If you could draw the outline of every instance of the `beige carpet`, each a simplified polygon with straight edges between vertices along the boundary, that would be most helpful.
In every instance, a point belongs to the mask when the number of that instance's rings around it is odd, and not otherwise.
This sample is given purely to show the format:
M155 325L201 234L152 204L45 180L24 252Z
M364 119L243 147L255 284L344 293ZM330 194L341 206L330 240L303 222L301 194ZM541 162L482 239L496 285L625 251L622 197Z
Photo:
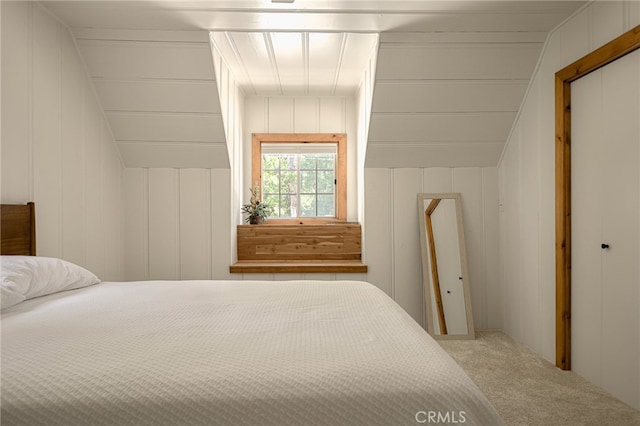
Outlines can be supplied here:
M574 373L570 371L562 371L523 345L517 343L503 332L496 331L477 332L477 339L470 341L440 341L441 346L460 364L489 399L508 426L530 425L553 426L587 425L602 426L640 425L640 413Z

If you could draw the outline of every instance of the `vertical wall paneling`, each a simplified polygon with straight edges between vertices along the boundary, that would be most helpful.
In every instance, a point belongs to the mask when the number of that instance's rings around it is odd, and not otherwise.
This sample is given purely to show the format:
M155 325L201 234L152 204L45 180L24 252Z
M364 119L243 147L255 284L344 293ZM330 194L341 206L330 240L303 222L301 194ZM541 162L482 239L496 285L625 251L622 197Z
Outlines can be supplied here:
M62 45L61 60L62 69L61 84L66 89L62 91L62 105L61 116L62 126L61 133L62 139L65 143L62 150L62 244L62 256L72 262L84 265L85 257L83 246L84 196L84 181L83 168L78 166L84 164L84 151L83 126L75 124L77 120L83 123L83 117L85 101L85 84L83 69L69 33L64 32L63 37L67 39Z
M557 30L561 35L561 41L560 45L562 50L562 56L561 60L563 64L569 64L587 54L590 49L590 41L591 37L589 31L590 16L592 12L590 8L584 8ZM554 72L562 68L561 64L553 64L559 66Z
M33 34L33 99L32 104L33 136L33 168L38 171L34 176L34 197L40 201L36 210L39 237L38 244L38 253L45 256L61 257L60 200L61 191L60 166L61 143L60 138L60 58L59 25L47 15L41 7L32 7L34 29Z
M232 262L231 230L231 196L229 190L231 182L231 169L126 169L124 182L126 214L126 255L125 280L156 279L237 279L237 276L229 274L229 266Z
M347 155L347 220L352 221L357 221L360 214L358 210L359 208L358 179L362 179L358 172L358 139L360 130L357 127L357 118L355 101L351 98L343 98L342 110L344 115L343 115L341 127L348 136Z
M636 1L623 2L591 2L549 34L539 66L530 83L530 88L525 99L498 166L500 186L501 283L504 297L504 329L518 341L523 342L550 361L554 361L555 353L555 261L551 254L555 252L554 181L555 157L553 153L555 126L553 112L554 73L640 23L640 7ZM578 307L574 299L572 307L589 310L588 306ZM594 100L594 107L598 107L600 101ZM573 220L580 220L574 213ZM538 277L534 282L532 275Z
M294 124L293 128L296 133L319 133L319 99L315 98L297 98L294 100L293 115Z
M319 107L318 132L322 133L343 132L347 132L346 125L345 98L322 98Z
M420 244L417 209L417 194L422 192L422 176L421 169L393 169L393 221L394 225L393 240L394 277L395 285L395 299L418 323L422 323L423 315L422 290L421 265L420 260Z
M591 19L590 26L592 30L591 37L591 50L603 45L612 40L624 32L624 3L620 1L616 1L612 2L608 1L604 2L599 1L594 3L591 7Z
M500 295L502 290L499 280L498 239L498 174L496 168L421 168L403 169L365 168L365 247L365 260L369 268L366 279L386 292L422 325L422 275L419 236L419 227L416 203L418 192L458 192L462 194L470 278L475 325L479 329L500 328L502 324L502 307Z
M444 193L453 192L453 169L447 168L428 168L423 170L423 180L422 185L424 193Z
M475 326L480 329L486 329L486 324L483 314L486 302L485 286L484 259L484 222L483 218L484 208L483 204L482 169L478 168L460 168L454 170L453 176L454 192L461 194L463 217L465 229L465 236L467 251L471 298Z
M390 296L394 298L392 264L393 260L392 247L392 222L391 199L392 195L391 182L391 169L382 169L366 168L365 173L365 188L366 192L364 214L364 227L365 231L364 246L364 261L368 266L367 280L380 288Z
M85 103L86 113L84 123L85 153L84 174L84 196L85 204L84 233L85 237L84 242L85 260L87 267L99 276L103 276L104 264L104 231L102 227L103 215L103 170L102 151L103 122L98 105L93 102L93 92L87 88L85 92Z
M482 324L488 329L502 329L502 293L500 285L499 272L499 208L498 177L497 168L482 168L482 180L483 186L482 193L483 213L483 246L482 251L484 255L484 286L482 307L484 311L478 314L483 316L481 322L476 324Z
M180 195L179 200L180 204L179 213L179 229L180 245L179 249L180 271L180 279L209 279L211 275L212 245L211 240L212 236L211 205L210 170L202 169L180 169L179 189Z
M120 164L110 160L113 158L118 158L118 154L117 147L108 141L114 140L110 130L105 121L103 128L103 148L104 150L102 158L103 162L103 199L102 205L103 213L104 259L104 277L110 277L109 280L119 281L123 279L123 241L121 232L109 232L105 230L123 229L123 218L124 211L122 189L122 180L123 172ZM121 213L118 215L104 213L104 212L112 209Z
M312 132L319 131L329 133L347 133L348 144L347 149L347 218L351 221L356 221L358 217L358 175L357 170L358 150L357 127L354 101L346 97L250 97L245 100L245 114L243 126L243 152L251 153L251 133L288 133L292 132L301 133L306 132L308 128ZM251 184L251 159L249 154L243 156L243 178L244 186L242 196L243 203L248 201L249 195L247 189Z
M179 260L177 255L179 248L178 234L179 220L179 172L175 169L149 169L149 215L148 219L149 235L149 279L158 279L174 280L179 279Z
M230 278L229 265L235 261L236 253L236 224L242 220L240 209L245 191L252 183L245 181L243 172L246 167L251 168L246 162L245 148L243 142L245 111L245 106L244 94L238 85L226 62L222 58L219 48L212 40L212 51L220 102L222 111L231 169L212 169L208 171L209 178L210 224L210 277L215 278Z
M140 169L126 168L124 174L125 200L125 232L126 240L125 247L124 280L149 280L149 265L148 248L149 239L148 230L148 169Z
M290 133L294 131L294 98L289 98L273 97L268 99L268 133Z
M1 149L2 173L1 186L2 201L8 203L23 203L33 198L32 139L32 113L31 109L33 80L30 75L32 68L32 53L31 44L32 34L31 3L23 2L2 2L1 42L2 62L2 106Z
M231 170L225 169L210 169L211 207L211 227L212 279L237 279L239 277L229 274L229 266L232 262L232 258L235 254L235 250L230 237L230 228L232 221L231 197L228 194L228 189L231 185Z
M121 175L123 167L112 136L70 32L36 2L3 2L2 7L2 153L2 203L36 202L38 229L38 254L63 258L86 267L105 280L119 279L122 275L122 262L123 220Z
M541 329L540 336L541 342L540 353L547 359L555 359L555 251L549 248L555 247L555 144L548 141L555 140L555 131L554 127L539 126L539 139L537 143L539 151L539 204L538 208L539 222L539 261L540 269L539 274L541 310ZM560 41L561 33L557 31L550 35L538 73L541 77L540 82L537 86L539 93L538 116L541 122L553 123L555 119L554 109L548 106L555 104L555 93L553 79L557 64L561 63L562 49Z

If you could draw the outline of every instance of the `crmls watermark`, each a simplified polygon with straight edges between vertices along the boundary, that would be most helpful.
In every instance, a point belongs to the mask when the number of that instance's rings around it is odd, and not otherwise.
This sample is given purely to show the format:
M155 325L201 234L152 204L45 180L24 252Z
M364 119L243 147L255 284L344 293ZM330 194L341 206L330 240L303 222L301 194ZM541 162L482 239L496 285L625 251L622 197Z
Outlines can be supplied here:
M417 423L422 424L462 424L466 423L466 415L465 411L430 411L418 411L415 415L415 419Z

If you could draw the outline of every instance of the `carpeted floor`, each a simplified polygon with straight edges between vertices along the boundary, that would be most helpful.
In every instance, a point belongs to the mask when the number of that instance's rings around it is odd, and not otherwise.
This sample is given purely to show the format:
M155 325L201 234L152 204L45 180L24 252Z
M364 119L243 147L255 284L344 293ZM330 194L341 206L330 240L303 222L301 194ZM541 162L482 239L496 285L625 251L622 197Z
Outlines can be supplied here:
M496 331L477 332L477 340L463 341L440 341L441 346L458 362L489 399L508 426L565 426L582 425L606 426L640 425L640 413L574 373L570 371L562 371L523 345L516 342L503 332Z

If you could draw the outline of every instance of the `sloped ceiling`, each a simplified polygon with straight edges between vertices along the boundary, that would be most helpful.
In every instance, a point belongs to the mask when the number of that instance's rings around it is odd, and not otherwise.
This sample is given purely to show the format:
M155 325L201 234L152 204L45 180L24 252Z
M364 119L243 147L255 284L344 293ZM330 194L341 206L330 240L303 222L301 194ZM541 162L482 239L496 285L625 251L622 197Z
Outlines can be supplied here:
M312 94L332 95L349 93L351 83L339 80L350 72L346 65L365 48L359 46L353 55L338 50L344 61L324 62L323 72L313 72L317 65L309 59L321 56L304 49L317 49L311 39L325 37L326 44L341 49L364 33L381 33L366 165L370 167L484 166L496 165L548 32L584 3L577 1L493 1L297 0L292 4L278 4L263 0L211 1L48 1L43 4L71 28L90 73L127 167L229 167L209 42L209 30L226 39L227 59L239 63L251 84L246 85L245 94L289 95ZM302 47L288 57L287 73L295 66L303 67L291 78L278 78L278 54L271 52L270 73L254 65L258 52L251 49L252 42L299 37Z

